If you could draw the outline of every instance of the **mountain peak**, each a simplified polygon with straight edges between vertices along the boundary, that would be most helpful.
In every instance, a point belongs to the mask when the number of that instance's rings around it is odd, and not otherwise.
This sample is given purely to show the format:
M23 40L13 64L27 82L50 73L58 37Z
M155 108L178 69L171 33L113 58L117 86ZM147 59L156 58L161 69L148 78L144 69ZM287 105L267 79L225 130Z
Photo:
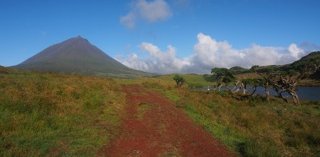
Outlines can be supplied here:
M93 45L86 39L81 36L77 36L67 40L49 47L20 64L14 67L23 69L41 71L55 72L72 73L84 74L103 75L119 75L140 75L145 73L131 69L125 66L111 57L95 46Z
M73 37L63 42L73 41L80 42L85 42L89 43L89 41L85 38L79 35L74 37Z
M82 40L88 40L86 39L80 35L79 35L75 37L73 37L73 39Z

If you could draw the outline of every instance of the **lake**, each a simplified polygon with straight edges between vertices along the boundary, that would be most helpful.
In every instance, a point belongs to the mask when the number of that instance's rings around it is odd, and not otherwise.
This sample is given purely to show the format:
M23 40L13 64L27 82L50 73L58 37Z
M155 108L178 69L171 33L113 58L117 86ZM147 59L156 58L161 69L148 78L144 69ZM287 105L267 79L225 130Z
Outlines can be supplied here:
M303 100L316 101L320 101L320 87L311 87L299 86L297 89L297 93L300 99ZM207 91L208 89L208 87L193 87L195 88L191 88L191 90L200 91ZM264 95L264 88L262 87L258 87L255 93L260 95ZM228 90L233 88L233 86L229 86L225 87L222 87L221 90ZM270 94L272 95L276 95L277 93L271 88L269 88ZM285 95L283 96L290 97L290 95L286 93L287 94L282 94ZM216 90L216 88L210 87L210 90ZM253 89L250 88L248 91L250 93Z

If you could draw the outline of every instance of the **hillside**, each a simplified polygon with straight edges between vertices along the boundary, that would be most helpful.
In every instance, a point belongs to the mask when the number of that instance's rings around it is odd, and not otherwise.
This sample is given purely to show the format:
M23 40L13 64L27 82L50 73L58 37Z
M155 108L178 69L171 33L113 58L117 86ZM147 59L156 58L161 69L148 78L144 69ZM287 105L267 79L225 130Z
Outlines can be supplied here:
M319 68L318 69L315 73L311 75L311 79L315 79L320 80L320 51L316 51L318 52L313 52L308 55L301 58L300 60L296 61L289 65L283 67L283 70L291 70L295 71L301 69L303 69L305 67L315 66Z
M315 51L317 52L313 52L303 57L299 60L294 62L291 64L289 65L294 66L298 66L300 64L309 64L314 63L320 65L320 51Z
M108 55L85 39L79 36L67 40L49 47L18 65L14 66L14 68L29 70L38 71L53 72L68 73L72 73L90 75L99 75L106 76L104 75L115 76L131 76L150 75L147 73L131 69L125 66Z
M285 73L288 72L298 72L304 68L307 67L314 67L314 66L318 67L318 70L310 76L311 77L306 79L311 79L320 80L320 68L319 70L320 64L320 51L315 51L317 52L313 52L290 64L282 65L274 65L262 66L256 67L256 70L261 72L265 71L276 71ZM255 71L244 69L246 68L238 67L233 67L229 69L233 74L238 75L242 77L244 77L254 72Z

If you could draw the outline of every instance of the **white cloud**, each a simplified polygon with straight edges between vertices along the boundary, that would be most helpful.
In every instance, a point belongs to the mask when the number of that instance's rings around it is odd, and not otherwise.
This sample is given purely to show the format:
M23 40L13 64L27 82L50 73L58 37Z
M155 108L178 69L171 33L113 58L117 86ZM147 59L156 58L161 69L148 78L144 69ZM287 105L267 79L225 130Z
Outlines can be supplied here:
M265 47L255 44L248 48L243 50L239 50L243 55L243 57L241 61L240 59L238 64L240 64L245 67L249 67L253 65L259 65L263 66L265 65L282 64L278 61L280 61L281 53L280 55L281 48L271 47Z
M147 71L149 70L149 66L145 61L141 60L137 54L131 54L127 59L122 61L123 64L134 69L142 70L143 71ZM120 62L121 60L120 58L120 60L118 59ZM148 71L151 72L153 71Z
M297 60L307 54L304 50L293 43L286 48L278 47L267 47L254 44L250 47L245 49L235 49L226 41L217 41L208 35L201 33L197 34L197 43L194 45L193 52L188 58L178 58L176 55L176 51L173 46L169 45L166 51L162 51L155 45L150 43L144 42L139 46L141 50L148 53L148 57L142 58L135 54L124 59L120 59L121 62L130 67L136 69L156 73L209 73L213 67L225 67L229 68L235 66L240 66L248 68L254 65L263 65L286 64Z
M290 53L290 55L296 59L300 58L303 53L303 50L299 48L296 44L291 44L288 49L288 50Z
M117 59L120 61L125 65L132 68L149 72L158 73L173 73L179 71L181 71L184 67L189 65L189 62L183 59L180 59L176 57L176 55L175 48L169 45L166 51L162 51L156 46L150 43L145 42L140 45L140 49L144 52L148 53L149 57L144 59L140 58L137 54L133 54L128 57L129 58L123 59Z
M134 27L136 22L140 19L144 20L148 22L155 22L165 20L169 17L171 16L171 12L170 8L168 4L165 0L155 0L151 1L143 0L137 0L133 3L131 11L126 15L120 18L120 22L124 25L130 28Z
M150 22L156 22L154 21L164 20L170 16L171 14L171 12L168 4L163 0L156 0L148 2L149 1L143 0L139 0L136 6L136 7L139 12L140 16Z
M199 67L200 68L210 69L214 66L219 67L228 67L231 65L237 64L237 59L239 59L243 57L243 53L237 53L236 50L232 49L232 46L226 41L219 42L209 36L202 33L197 34L198 43L194 46L194 55L192 61L194 65Z
M135 25L136 15L130 12L131 13L129 13L125 16L121 17L120 20L121 23L129 28L133 28Z

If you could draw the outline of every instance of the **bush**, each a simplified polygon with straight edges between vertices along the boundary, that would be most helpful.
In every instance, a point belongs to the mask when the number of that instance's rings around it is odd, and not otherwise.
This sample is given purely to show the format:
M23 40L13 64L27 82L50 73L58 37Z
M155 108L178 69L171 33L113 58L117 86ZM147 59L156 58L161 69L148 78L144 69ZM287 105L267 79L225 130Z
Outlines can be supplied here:
M173 78L173 79L176 83L176 86L179 87L180 87L184 84L185 80L182 76L179 75L175 75Z

